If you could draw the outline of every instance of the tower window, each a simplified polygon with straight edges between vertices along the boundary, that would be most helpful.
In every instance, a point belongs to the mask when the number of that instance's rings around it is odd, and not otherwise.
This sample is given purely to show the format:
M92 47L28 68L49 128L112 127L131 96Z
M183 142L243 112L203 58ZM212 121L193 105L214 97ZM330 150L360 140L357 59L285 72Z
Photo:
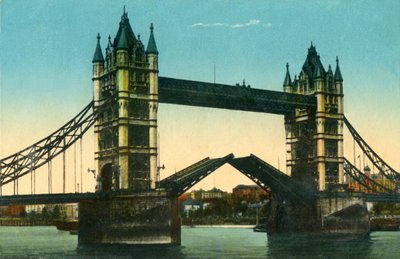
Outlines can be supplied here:
M129 125L129 130L128 134L129 138L129 145L132 146L137 146L148 147L149 145L149 129L147 126L135 125Z
M150 165L150 160L148 155L137 155L133 156L130 156L128 161L129 165L129 182L134 182L131 180L135 179L140 178L149 178L149 174L150 168L149 163Z
M328 157L337 157L338 155L338 144L337 140L325 140L326 142L326 150L325 150L327 158Z
M129 115L131 118L142 119L148 119L149 117L149 106L147 101L143 100L130 100L129 105Z

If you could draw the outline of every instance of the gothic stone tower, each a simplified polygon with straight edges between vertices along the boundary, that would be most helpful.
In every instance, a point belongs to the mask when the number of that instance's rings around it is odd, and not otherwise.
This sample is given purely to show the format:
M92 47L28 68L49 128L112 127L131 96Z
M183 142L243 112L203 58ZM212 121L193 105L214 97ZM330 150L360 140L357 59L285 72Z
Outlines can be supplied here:
M288 63L286 75L283 86L285 92L309 95L314 95L317 99L317 110L313 111L298 109L291 115L285 116L285 122L287 154L287 173L294 178L307 184L311 183L312 187L321 191L330 190L339 190L343 182L343 79L340 71L338 58L334 75L329 65L328 71L325 71L315 47L311 43L311 47L308 50L308 54L298 78L295 76L294 81L291 80Z
M82 200L79 204L79 219L78 246L102 245L173 244L180 244L180 223L178 215L178 201L176 197L169 196L167 192L162 190L156 190L157 155L157 119L158 97L158 53L153 33L153 26L150 27L150 35L146 51L140 39L140 36L136 37L130 25L127 14L124 9L116 36L113 40L109 37L104 57L100 44L100 35L97 36L97 44L93 59L93 81L95 108L101 106L100 113L95 122L95 130L96 146L95 155L98 180L97 190L101 191L130 190L126 192L114 192L115 195L108 199L94 199Z
M110 98L114 98L109 109L102 113L95 123L95 135L97 143L95 154L95 158L97 162L96 169L98 176L98 190L114 190L119 189L142 190L154 189L156 184L157 160L157 119L158 97L158 53L153 33L153 26L150 27L150 36L146 51L140 39L140 35L136 38L131 26L126 12L124 11L114 40L109 36L104 59L100 45L100 36L98 35L98 40L93 60L93 81L95 106L99 106Z

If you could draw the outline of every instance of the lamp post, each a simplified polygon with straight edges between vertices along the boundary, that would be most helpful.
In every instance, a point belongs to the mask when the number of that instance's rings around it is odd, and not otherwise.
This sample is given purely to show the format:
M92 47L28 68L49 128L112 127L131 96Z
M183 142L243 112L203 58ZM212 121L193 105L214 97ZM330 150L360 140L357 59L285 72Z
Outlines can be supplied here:
M164 164L161 166L157 166L157 170L156 181L156 186L157 188L159 181L160 183L160 172L161 168L163 171L165 168Z
M96 170L88 168L87 172L90 173L92 173L94 177L95 180L96 178ZM99 179L97 179L96 190L97 192L99 184ZM81 191L83 194L83 188L82 190L83 182L81 182Z

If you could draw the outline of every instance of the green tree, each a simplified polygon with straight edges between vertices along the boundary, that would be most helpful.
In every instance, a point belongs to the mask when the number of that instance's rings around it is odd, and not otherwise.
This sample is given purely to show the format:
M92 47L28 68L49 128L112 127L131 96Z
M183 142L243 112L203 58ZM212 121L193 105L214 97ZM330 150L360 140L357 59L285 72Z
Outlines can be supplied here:
M52 213L52 219L59 219L61 216L61 211L59 206L57 205L56 205L53 210Z
M51 214L50 215L49 208L47 207L43 207L41 215L42 219L46 220L50 218Z

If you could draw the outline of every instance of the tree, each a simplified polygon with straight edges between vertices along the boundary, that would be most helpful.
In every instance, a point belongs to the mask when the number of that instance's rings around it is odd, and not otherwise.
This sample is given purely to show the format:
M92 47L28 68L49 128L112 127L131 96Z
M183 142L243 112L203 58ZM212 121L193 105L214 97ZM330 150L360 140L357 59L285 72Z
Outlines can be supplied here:
M57 205L56 205L53 210L52 215L52 219L59 219L61 216L61 211L59 206Z

